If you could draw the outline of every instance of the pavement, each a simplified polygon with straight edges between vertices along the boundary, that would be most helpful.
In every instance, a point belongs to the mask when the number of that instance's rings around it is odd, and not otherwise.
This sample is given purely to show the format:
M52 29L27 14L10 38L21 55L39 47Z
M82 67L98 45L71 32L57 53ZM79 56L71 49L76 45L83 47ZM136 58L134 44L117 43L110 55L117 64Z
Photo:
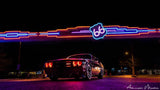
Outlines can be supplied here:
M84 80L80 79L81 80L76 80L73 78L59 78L58 81L52 81L48 78L42 79L43 78L31 79L1 79L0 82L0 90L160 90L160 78L154 78L150 76L151 77L145 76L147 77L142 76L137 78L133 77L129 77L129 75L128 75L124 77L124 75L119 75L115 76L105 76L105 78L101 79L95 78L91 78L93 79L88 81Z
M115 77L120 78L135 78L131 76L133 75L104 75L104 77L113 77L117 78ZM136 75L135 79L136 78L160 78L160 75Z

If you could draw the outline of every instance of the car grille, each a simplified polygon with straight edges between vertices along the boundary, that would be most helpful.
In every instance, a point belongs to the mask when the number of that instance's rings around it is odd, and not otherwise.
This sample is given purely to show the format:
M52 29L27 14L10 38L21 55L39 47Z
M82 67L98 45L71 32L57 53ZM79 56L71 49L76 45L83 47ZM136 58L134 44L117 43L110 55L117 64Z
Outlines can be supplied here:
M70 62L66 61L55 61L57 62L53 62L54 67L57 68L61 68L68 67L69 62L71 67L71 60Z

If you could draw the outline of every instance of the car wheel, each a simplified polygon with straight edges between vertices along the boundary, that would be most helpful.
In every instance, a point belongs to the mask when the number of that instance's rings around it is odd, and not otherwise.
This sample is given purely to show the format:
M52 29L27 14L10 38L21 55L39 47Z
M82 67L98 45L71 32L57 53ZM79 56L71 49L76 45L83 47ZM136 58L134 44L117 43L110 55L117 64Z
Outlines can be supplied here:
M85 79L87 80L91 80L92 76L92 70L90 65L88 64L86 67L86 75Z
M98 76L99 79L102 79L103 78L103 74L104 74L102 69Z

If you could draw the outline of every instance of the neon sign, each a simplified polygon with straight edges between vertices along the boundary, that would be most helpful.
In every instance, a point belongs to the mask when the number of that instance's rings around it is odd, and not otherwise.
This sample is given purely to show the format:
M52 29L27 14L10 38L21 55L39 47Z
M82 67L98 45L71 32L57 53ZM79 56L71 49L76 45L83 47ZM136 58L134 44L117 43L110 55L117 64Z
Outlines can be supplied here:
M0 32L0 39L8 40L12 40L17 39L15 40L23 38L28 38L32 36L37 36L37 33L35 32L21 31L6 31L4 32Z
M94 25L89 28L90 32L91 30L92 35L95 40L102 39L103 39L106 34L107 34L107 30L105 30L102 24L103 23L98 23Z
M43 32L36 32L22 31L16 30L18 31L10 31L0 32L0 42L3 41L37 41L50 40L57 39L62 38L60 39L71 38L85 38L92 39L92 38L96 40L103 39L118 39L135 38L160 38L160 28L148 28L130 27L126 26L112 25L105 25L104 27L102 23L98 23L92 26L79 26L71 28L62 29L50 30Z
M130 36L128 37L133 36L140 36L145 34L156 33L159 31L160 31L160 30L145 28L131 27L123 26L113 25L109 26L105 26L103 27L102 23L98 23L94 25L89 28L89 30L92 34L92 37L96 40L103 39L105 37L114 37L112 36L117 37Z

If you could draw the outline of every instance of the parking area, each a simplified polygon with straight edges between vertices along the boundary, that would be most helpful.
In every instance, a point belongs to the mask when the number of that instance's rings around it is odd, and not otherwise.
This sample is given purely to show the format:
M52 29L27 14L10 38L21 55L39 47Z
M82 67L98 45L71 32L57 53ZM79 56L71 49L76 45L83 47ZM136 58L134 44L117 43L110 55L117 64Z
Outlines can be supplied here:
M42 90L76 90L74 89L79 90L130 90L138 88L143 90L145 88L148 90L152 88L153 90L157 90L160 89L160 79L158 78L124 78L108 77L103 79L91 78L93 79L88 81L82 80L76 80L73 78L61 78L57 81L52 81L48 78L44 79L8 79L0 80L0 90L37 90L35 89Z

